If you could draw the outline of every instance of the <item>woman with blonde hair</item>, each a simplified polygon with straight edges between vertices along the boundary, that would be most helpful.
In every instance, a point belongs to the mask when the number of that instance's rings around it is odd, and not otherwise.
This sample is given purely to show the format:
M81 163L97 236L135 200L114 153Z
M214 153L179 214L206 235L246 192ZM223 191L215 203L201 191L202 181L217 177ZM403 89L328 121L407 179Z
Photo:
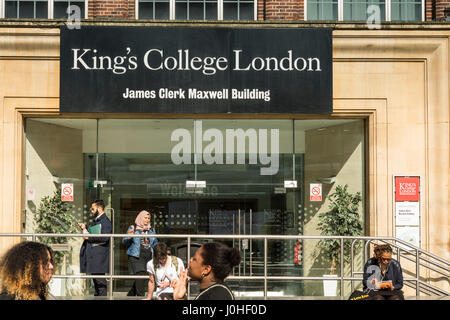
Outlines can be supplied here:
M153 249L158 241L155 237L129 237L123 239L123 243L128 246L127 252L128 258L128 267L130 275L147 275L146 268L147 262L151 260L153 256ZM128 234L140 234L153 235L155 234L155 230L151 228L150 219L151 221L151 216L148 211L142 210L137 216L134 224L129 227L127 231ZM145 296L145 292L148 280L144 279L136 279L127 295L130 296Z
M40 243L26 241L28 242L22 242L14 246L5 253L0 262L0 300L47 300L49 296L48 283L53 275L53 253L50 247Z

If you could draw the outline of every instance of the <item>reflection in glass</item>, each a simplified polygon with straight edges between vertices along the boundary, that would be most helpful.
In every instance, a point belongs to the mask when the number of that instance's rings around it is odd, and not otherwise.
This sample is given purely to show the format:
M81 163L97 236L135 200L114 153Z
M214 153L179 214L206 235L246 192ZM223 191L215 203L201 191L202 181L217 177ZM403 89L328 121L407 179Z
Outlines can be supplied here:
M307 2L307 16L308 14L307 20L338 20L338 0L311 0Z
M48 1L38 1L32 0L28 1L10 0L5 0L5 18L47 18L48 14L47 9L48 5Z
M19 2L19 18L34 18L34 2Z
M223 20L254 20L254 1L242 0L224 0L223 8Z
M344 10L344 20L363 21L367 21L369 15L367 12L368 7L373 5L378 6L380 15L380 21L386 21L385 14L385 0L343 0Z
M10 1L6 0L5 3L5 18L17 18L18 16L18 10L17 12L18 5L18 1Z
M422 21L422 1L406 1L396 0L398 1L393 0L391 3L391 21Z
M80 19L84 18L84 5L85 5L84 1L77 1L59 0L55 0L54 3L54 18L59 19L63 18L67 18L69 15L67 11L70 6L77 6L80 10ZM72 17L73 16L75 12L73 11L69 13Z
M139 19L147 19L168 20L170 17L170 7L169 0L139 0Z

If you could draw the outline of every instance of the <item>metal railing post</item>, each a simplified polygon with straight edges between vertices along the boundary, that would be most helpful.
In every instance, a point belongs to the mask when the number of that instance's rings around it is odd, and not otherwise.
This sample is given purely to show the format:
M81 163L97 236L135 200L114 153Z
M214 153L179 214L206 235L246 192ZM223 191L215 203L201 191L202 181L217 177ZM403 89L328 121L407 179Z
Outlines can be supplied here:
M340 242L341 247L340 250L341 254L340 261L340 269L341 267L340 274L340 294L341 298L343 296L344 286L344 247L344 239L342 238L341 237Z
M253 252L253 248L252 243L253 245L253 240L251 239L249 239L249 261L250 259L249 265L250 263L249 270L249 275L252 276L253 272L252 273L252 268L253 258L252 260ZM252 224L252 209L250 209L250 214L249 221L250 219L249 226L249 231L250 235L253 235Z
M264 300L267 300L267 260L268 246L267 239L265 236L264 241Z
M238 234L240 237L241 233L241 213L239 208L238 210ZM238 245L239 251L240 253L242 250L241 245L242 241L243 240L239 237L238 241ZM238 268L238 275L241 276L241 270L242 260Z
M112 300L113 300L113 284L114 266L114 239L111 235L110 238L110 262L109 260L110 268L110 281L109 286L110 284L109 291L109 295L110 295L109 299Z
M191 238L189 235L187 238L187 259L185 268L186 270L188 266L190 261L191 242ZM190 294L190 290L191 286L190 285L190 281L189 284L187 288L187 298L189 301Z
M353 273L354 265L353 267L354 261L354 244L356 243L357 239L356 239L354 240L353 240L351 248L351 275L352 279L354 275ZM351 281L351 292L355 291L354 290L354 283L355 282Z
M419 255L419 251L420 250L416 249L416 279L417 277L416 286L416 295L419 296L420 296L420 266Z

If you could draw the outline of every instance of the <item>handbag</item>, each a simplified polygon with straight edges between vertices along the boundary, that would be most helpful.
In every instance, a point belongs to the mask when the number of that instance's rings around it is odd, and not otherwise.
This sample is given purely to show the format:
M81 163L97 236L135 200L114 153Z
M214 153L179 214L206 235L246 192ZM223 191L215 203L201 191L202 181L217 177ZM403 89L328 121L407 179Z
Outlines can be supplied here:
M357 290L353 291L351 295L350 295L348 300L370 300L370 297L368 292L360 291L361 290Z

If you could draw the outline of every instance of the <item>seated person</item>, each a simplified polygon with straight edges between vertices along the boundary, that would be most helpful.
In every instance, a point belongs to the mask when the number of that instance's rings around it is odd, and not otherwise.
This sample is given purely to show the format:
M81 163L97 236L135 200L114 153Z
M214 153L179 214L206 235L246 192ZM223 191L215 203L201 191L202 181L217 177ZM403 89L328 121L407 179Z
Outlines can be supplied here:
M156 285L156 298L162 300L173 300L173 288L169 285L173 281L179 279L179 275L184 271L184 265L181 259L172 255L168 255L168 250L167 245L163 242L158 242L154 248L154 252L153 259L147 263L147 272L149 273L148 292L147 298L142 300L151 300Z
M370 290L369 294L372 300L404 300L403 291L402 293L403 281L402 270L399 262L393 259L392 258L392 248L388 244L383 245L377 245L374 250L374 258L369 258L364 267L363 283L364 291Z

